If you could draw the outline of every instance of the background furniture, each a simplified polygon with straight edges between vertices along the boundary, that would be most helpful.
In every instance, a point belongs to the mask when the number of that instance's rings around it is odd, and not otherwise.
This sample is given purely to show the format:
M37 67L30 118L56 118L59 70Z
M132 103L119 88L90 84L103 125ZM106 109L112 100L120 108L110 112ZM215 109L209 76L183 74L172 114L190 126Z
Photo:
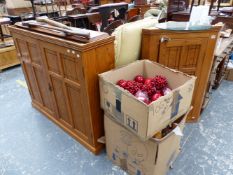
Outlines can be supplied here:
M6 4L8 15L19 15L23 13L28 13L32 12L32 6L29 0L28 1L22 0L7 0L6 3Z
M17 58L15 46L10 46L12 47L8 47L2 48L0 50L0 72L4 69L20 64L20 62L18 58Z
M116 20L118 21L114 21L110 24L104 29L104 32L108 33L110 36L116 28L123 24L124 23L120 20Z
M141 12L139 8L132 8L128 10L126 15L126 19L127 21L133 17L141 14L139 13Z
M3 43L6 37L7 38L11 37L11 35L5 34L4 35L3 28L3 24L5 28L7 24L8 25L11 24L11 20L8 18L1 18L0 16L0 38Z
M143 16L144 16L144 15L146 12L147 11L151 8L151 5L150 4L147 4L143 5L134 5L134 8L136 8L140 9L140 15Z
M148 17L141 20L130 23L126 23L121 26L115 30L112 34L115 38L115 66L117 67L125 65L133 62L139 59L140 57L141 50L142 34L142 29L145 28L149 28L155 26L158 22L157 18L152 18ZM147 47L149 46L147 42Z
M194 122L198 121L202 107L206 92L208 82L212 66L215 46L217 40L220 27L215 27L209 30L199 31L178 31L160 30L155 28L151 29L143 29L142 36L142 59L149 59L155 61L171 68L173 68L189 74L197 76L192 105L193 109L189 115L187 120L190 122Z
M227 65L229 61L229 58L232 53L233 49L233 35L230 36L232 37L226 38L222 38L220 41L220 46L216 49L215 54L215 59L214 66L212 72L216 75L214 80L213 87L215 90L220 85L222 80L224 79L226 72Z
M96 141L102 136L104 133L103 124L103 113L100 107L98 74L114 68L114 37L105 35L102 39L84 44L77 41L73 41L38 32L33 32L29 30L14 26L9 27L15 42L17 50L32 100L32 105L65 131L72 136L87 148L94 153L98 153L104 145ZM92 32L91 36L96 35L96 32Z
M134 22L142 19L142 16L141 15L137 15L133 17L128 20L127 22Z
M125 19L125 15L128 9L128 3L122 2L120 3L114 3L106 4L99 6L93 7L88 11L91 12L99 12L101 16L102 20L101 32L102 31L108 26L108 20L110 17L112 11L116 9L117 10L119 11L119 18L123 20ZM116 20L118 20L117 18Z

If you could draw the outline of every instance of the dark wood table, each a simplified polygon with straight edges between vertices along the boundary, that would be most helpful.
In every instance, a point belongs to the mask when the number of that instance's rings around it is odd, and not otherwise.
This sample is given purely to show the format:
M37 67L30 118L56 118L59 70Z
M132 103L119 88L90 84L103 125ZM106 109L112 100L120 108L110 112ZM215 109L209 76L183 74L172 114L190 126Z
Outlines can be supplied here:
M120 17L120 18L124 18L123 17L128 9L128 3L122 2L120 3L114 3L106 4L98 6L97 6L90 8L89 12L99 12L101 16L102 20L101 32L102 31L103 31L106 26L107 28L108 22L108 20L110 16L111 11L113 11L115 9L119 11L120 10L122 9L126 12L122 12L122 15L121 12L119 12L121 16Z
M70 15L67 16L68 19L71 23L73 27L86 28L87 28L88 30L89 26L88 16L95 14L100 14L97 12L95 13L88 13L84 14Z

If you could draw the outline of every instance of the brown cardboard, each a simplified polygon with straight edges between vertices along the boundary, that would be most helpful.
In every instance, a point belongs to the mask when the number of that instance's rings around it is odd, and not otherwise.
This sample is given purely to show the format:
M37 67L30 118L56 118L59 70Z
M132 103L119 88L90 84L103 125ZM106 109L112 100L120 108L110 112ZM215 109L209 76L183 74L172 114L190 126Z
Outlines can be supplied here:
M233 81L233 69L227 69L226 71L226 75L225 79L229 81Z
M175 120L182 115L185 114L190 107L195 83L196 78L174 70L168 68L157 63L146 60L140 60L142 61L137 61L126 66L103 73L99 75L100 90L101 102L101 106L105 111L109 113L120 123L125 126L140 137L142 140L146 140L152 137L154 133L159 131L166 126L171 122ZM127 91L120 87L115 84L119 79L132 80L138 73L146 77L153 77L156 75L162 75L167 77L168 81L169 87L173 89L172 92L160 98L156 101L148 105L140 101Z
M171 132L162 139L156 139L152 138L144 142L139 139L136 135L129 131L123 126L117 123L113 117L105 112L104 121L105 129L106 147L108 158L115 164L119 166L126 171L131 175L165 175L169 169L172 163L174 162L180 151L180 144L181 136L177 136L174 132ZM178 124L177 129L179 127L182 132L184 127L186 116L188 115L184 115Z

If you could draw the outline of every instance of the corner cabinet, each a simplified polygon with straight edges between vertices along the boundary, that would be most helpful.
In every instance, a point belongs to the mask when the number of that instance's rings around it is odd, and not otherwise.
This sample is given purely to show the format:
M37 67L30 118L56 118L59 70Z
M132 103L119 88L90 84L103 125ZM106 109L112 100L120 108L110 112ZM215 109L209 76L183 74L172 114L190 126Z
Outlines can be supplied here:
M149 29L143 29L142 35L142 59L149 59L157 62L166 66L197 77L192 103L193 109L189 115L186 121L192 122L197 121L199 118L205 96L206 91L209 78L213 62L214 53L216 42L218 38L220 27L214 27L210 30L198 31L174 31L155 29L157 28Z
M98 81L98 74L114 68L114 45L113 47L114 38L109 36L103 39L85 44L62 39L48 35L30 31L25 29L19 28L12 26L10 29L16 45L18 56L21 61L23 70L32 100L32 105L82 144L91 151L96 154L100 151L103 146L102 144L97 142L97 139L104 135L103 122L103 113L100 107L100 103Z

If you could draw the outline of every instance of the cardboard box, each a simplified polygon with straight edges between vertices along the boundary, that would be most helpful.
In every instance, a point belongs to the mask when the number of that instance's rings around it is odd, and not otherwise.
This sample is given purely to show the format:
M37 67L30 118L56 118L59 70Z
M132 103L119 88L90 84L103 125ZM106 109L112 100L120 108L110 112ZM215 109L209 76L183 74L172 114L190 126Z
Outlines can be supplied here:
M146 140L150 138L157 132L179 117L187 112L190 107L196 78L177 71L168 68L157 63L152 62L148 60L140 60L142 61L137 61L126 66L103 73L99 75L101 106L105 111L109 113L120 123L125 126L133 132L137 134L142 140ZM167 77L169 86L173 91L165 96L161 97L156 101L148 105L137 99L131 94L127 91L120 87L116 85L116 82L121 79L130 80L134 79L135 76L140 74L146 77L153 77L156 75L162 75Z
M123 126L117 123L113 117L105 112L104 121L105 131L106 147L108 158L115 164L119 166L126 171L131 175L165 175L176 158L180 152L180 143L181 137L179 133L182 133L187 115L181 117L178 122L176 128L161 139L152 138L144 142L139 139L136 135L129 131ZM175 129L178 133L178 135L175 134Z
M233 69L227 69L226 72L225 79L229 81L233 81Z

